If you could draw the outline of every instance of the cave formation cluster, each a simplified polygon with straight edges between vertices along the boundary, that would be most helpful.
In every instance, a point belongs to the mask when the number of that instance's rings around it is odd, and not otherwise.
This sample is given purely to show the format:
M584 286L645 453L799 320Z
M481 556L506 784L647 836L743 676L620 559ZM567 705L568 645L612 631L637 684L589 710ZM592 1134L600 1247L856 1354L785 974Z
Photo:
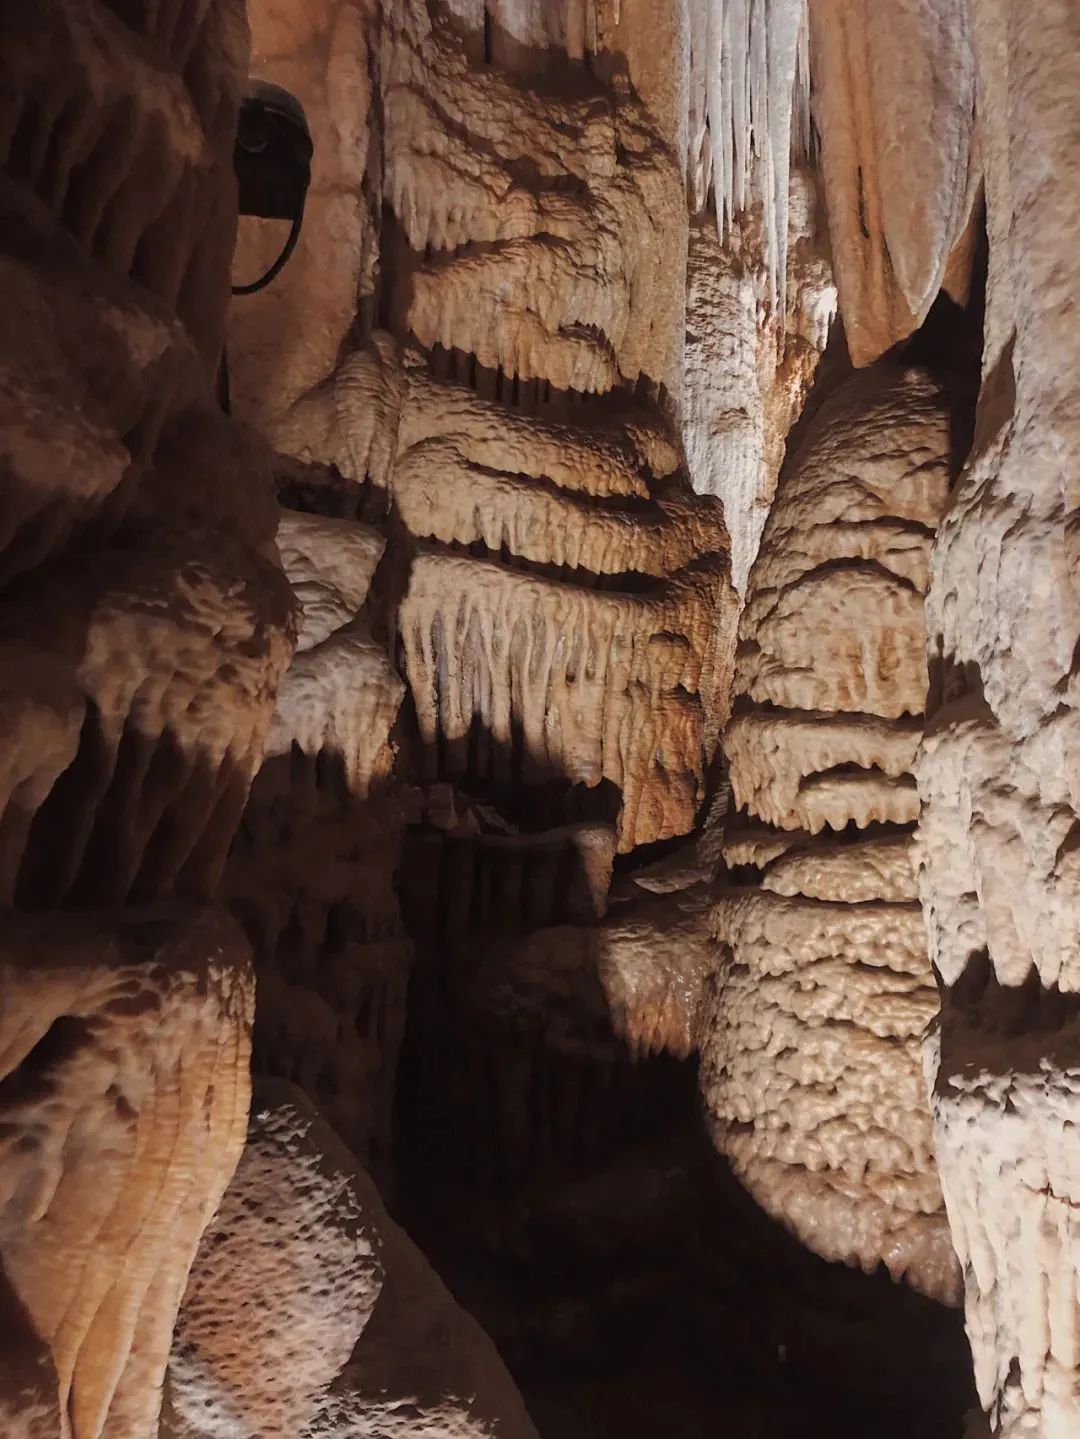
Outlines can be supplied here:
M704 1436L1074 1439L1080 1430L1080 761L1080 410L1072 388L1080 371L1080 13L1071 0L0 0L0 1435L5 1439L691 1439ZM234 297L281 249L281 223L239 215L233 156L239 109L253 79L285 87L302 105L314 144L310 188L297 252L267 289Z

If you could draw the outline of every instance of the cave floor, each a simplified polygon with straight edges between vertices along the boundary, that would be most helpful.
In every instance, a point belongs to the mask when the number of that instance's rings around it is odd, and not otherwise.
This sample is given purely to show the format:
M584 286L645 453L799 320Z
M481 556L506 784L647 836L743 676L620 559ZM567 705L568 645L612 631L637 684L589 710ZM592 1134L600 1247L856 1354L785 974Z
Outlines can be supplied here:
M657 1074L657 1105L636 1141L607 1153L483 1184L445 1156L453 1150L417 1140L424 1127L401 1122L397 1132L414 1138L396 1154L396 1212L459 1300L490 1333L518 1384L542 1439L693 1439L730 1434L745 1439L959 1439L975 1399L961 1314L925 1299L880 1272L870 1275L817 1259L756 1207L715 1154L698 1121L694 1065L652 1060L641 1067Z

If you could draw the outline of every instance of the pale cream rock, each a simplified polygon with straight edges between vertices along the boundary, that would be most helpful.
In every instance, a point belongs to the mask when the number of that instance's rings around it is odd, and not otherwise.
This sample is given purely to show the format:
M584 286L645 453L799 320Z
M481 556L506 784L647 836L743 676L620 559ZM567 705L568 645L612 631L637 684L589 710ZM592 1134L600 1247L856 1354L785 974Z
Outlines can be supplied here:
M281 561L300 610L297 639L297 654L310 650L357 616L367 597L373 576L387 544L383 536L373 529L355 522L282 510L276 535Z
M724 742L735 803L770 825L783 829L804 829L815 834L827 827L839 831L853 821L862 829L872 822L913 823L919 816L912 771L922 728L918 720L884 721L871 716L779 710L756 710L737 714L727 725Z
M399 454L393 477L393 495L398 511L412 534L462 548L480 542L488 552L506 552L537 564L554 566L566 573L613 576L626 585L641 576L665 577L715 549L726 537L722 506L710 498L659 497L647 510L638 503L621 511L612 505L599 509L591 495L574 496L541 476L533 484L523 475L473 464L452 439L426 439Z
M894 1276L940 1298L956 1297L956 1267L936 1173L919 1049L922 1032L937 1010L937 997L925 951L921 917L915 904L866 900L858 906L754 891L734 891L715 908L715 933L732 958L721 966L703 1017L702 1087L716 1142L758 1201L820 1254L873 1269L883 1261Z
M661 52L670 28L664 17L637 9L637 24L614 13L581 41L590 63L547 66L548 31L535 31L535 10L514 32L468 5L448 18L410 0L399 0L382 32L381 61L386 116L384 198L398 226L392 302L393 325L429 354L430 377L412 356L390 488L396 510L420 545L397 619L430 778L505 780L519 763L526 785L556 781L621 790L620 849L689 831L727 705L735 597L728 580L727 537L719 505L694 498L683 474L674 410L681 390L687 213L675 142L679 51ZM627 39L625 66L603 51ZM643 79L637 94L626 71Z
M288 755L294 745L313 758L325 752L342 758L346 786L357 797L365 795L375 781L388 775L394 758L389 736L405 691L404 683L387 658L384 647L371 638L366 621L359 617L295 659L279 687L276 710L268 732L264 753L266 760Z
M629 403L618 409L595 412L581 425L497 403L461 385L435 382L423 369L411 368L408 373L408 400L401 417L399 439L402 452L434 438L452 444L473 466L544 480L562 490L602 498L619 495L649 499L655 480L667 479L679 468L680 450L657 411Z
M739 686L754 702L805 710L856 711L893 719L922 712L927 684L923 598L928 582L930 546L948 494L950 440L948 398L926 372L888 365L851 378L823 404L806 433L769 519L740 626ZM806 634L823 637L810 665L806 661Z
M366 795L374 781L387 775L394 759L388 739L406 688L381 646L371 637L368 619L362 612L386 542L377 531L353 521L282 511L277 540L285 572L299 606L301 618L296 655L279 688L275 713L265 742L264 760L289 755L294 745L313 759L326 751L340 758L348 791L357 798Z
M935 1166L920 1054L922 1033L937 1011L937 996L915 893L909 830L920 812L913 774L927 686L923 602L934 532L949 489L949 416L946 394L926 373L885 362L844 382L815 413L783 477L747 591L736 667L734 711L723 740L736 815L728 824L722 848L728 866L760 871L719 894L712 919L719 959L700 1014L703 1096L716 1142L758 1202L824 1257L888 1271L937 1298L955 1299L959 1282Z
M920 888L934 958L944 985L940 1046L928 1050L943 1185L966 1283L968 1328L980 1397L996 1435L1064 1437L1080 1426L1077 1393L1075 1175L1075 1002L1080 966L1076 919L1080 898L1076 847L1078 729L1075 673L1080 604L1076 586L1075 477L1080 438L1072 389L1080 342L1071 315L1080 206L1076 158L1078 53L1077 15L1065 2L1028 7L978 0L972 6L981 138L985 164L989 268L982 385L973 448L936 546L927 609L934 708L917 774L922 799Z
M769 278L758 211L742 214L721 243L711 216L700 217L691 224L687 279L683 433L688 469L695 491L721 498L731 539L733 584L742 593L775 492L787 433L800 412L826 341L836 302L835 290L820 250L812 174L805 167L792 170L788 200L787 311L782 317L769 304Z
M693 210L703 212L711 188L721 241L726 239L736 218L750 208L759 209L771 304L782 314L786 311L785 290L788 225L789 166L810 154L810 79L808 57L808 6L805 0L762 0L752 5L745 0L691 0L689 8L689 73L687 97L687 186Z
M777 894L857 904L870 901L910 902L918 899L912 840L908 834L892 834L879 838L867 838L857 844L797 843L769 863L762 878L762 888Z
M386 332L375 331L368 341L346 356L333 374L295 400L286 411L267 421L267 433L280 450L306 461L334 465L346 478L360 483L368 481L379 489L387 489L396 453L398 430L405 393L405 379L393 339Z
M405 646L406 668L425 742L433 749L445 738L447 773L460 773L469 734L477 722L487 734L493 765L506 767L513 742L522 744L530 774L564 775L593 786L605 777L620 785L628 765L612 755L611 744L633 745L642 757L628 761L631 772L642 765L651 734L646 716L631 730L617 717L636 696L641 664L671 668L660 721L682 759L668 758L662 741L651 764L664 770L683 765L683 818L642 818L636 842L688 830L697 800L687 781L710 751L727 696L735 597L726 578L726 532L718 503L689 496L672 478L678 455L654 413L631 407L621 428L617 411L595 427L573 426L514 411L415 375L403 419L392 485L395 503L413 534L442 542L443 550L425 549L415 561L399 619ZM640 808L668 809L664 796L638 792L652 780L629 773L627 823ZM628 615L654 615L640 646L631 639ZM633 646L632 670L626 675L621 652ZM693 670L675 679L682 653ZM460 553L467 547L490 558L467 560ZM537 634L523 649L511 636ZM609 754L599 765L583 748Z
M832 257L849 351L855 365L867 365L919 327L945 282L963 300L972 256L966 234L981 175L975 121L975 69L968 4L963 0L905 0L886 8L869 0L815 0L809 5L815 122L821 139L821 166L832 247Z
M673 152L658 141L655 122L618 73L603 87L582 71L571 85L546 86L538 75L519 81L502 69L469 62L469 48L455 29L412 0L401 0L383 34L381 63L386 130L384 194L417 257L400 298L402 327L427 348L437 344L467 352L483 366L528 380L543 379L559 389L600 393L640 375L671 382L680 343L686 216L681 174Z
M0 1168L0 1258L10 1286L51 1353L61 1418L58 1439L149 1439L156 1434L162 1382L175 1317L199 1237L220 1199L241 1151L249 1094L248 1068L254 987L248 948L235 924L217 916L164 911L133 911L120 920L90 915L6 918L0 973L0 1073L4 1076L2 1164Z
M1073 1431L1075 1412L1075 1213L1080 1184L1073 1136L1080 1118L1080 1076L1075 1063L1077 1016L1071 997L1031 988L1002 988L983 971L984 988L972 993L968 979L954 1009L946 997L940 1034L927 1047L928 1070L934 1078L934 1137L955 1246L964 1264L967 1329L975 1365L975 1380L995 1435L1065 1436Z

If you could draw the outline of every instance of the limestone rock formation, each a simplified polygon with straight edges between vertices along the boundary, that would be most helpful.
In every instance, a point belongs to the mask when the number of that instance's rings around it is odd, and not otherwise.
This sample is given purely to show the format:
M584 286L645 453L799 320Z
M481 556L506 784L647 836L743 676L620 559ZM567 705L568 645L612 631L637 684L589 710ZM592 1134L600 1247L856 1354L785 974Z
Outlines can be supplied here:
M314 1112L290 1086L264 1082L254 1095L247 1144L222 1204L202 1239L178 1321L170 1366L165 1429L172 1437L226 1435L297 1436L305 1432L319 1411L325 1391L344 1366L377 1301L383 1278L372 1230L348 1171L340 1171L340 1152L327 1155L318 1146Z
M122 917L6 916L0 973L0 1126L0 1259L6 1284L5 1322L19 1306L51 1356L40 1404L57 1419L36 1421L25 1392L29 1376L5 1340L0 1407L13 1433L83 1436L151 1435L155 1428L175 1315L199 1237L220 1199L242 1147L248 1102L253 980L248 949L235 924L210 914L194 919L181 910L131 910Z
M787 245L786 311L781 314L769 301L769 275L763 247L760 211L746 211L721 243L711 216L700 216L691 227L688 257L683 433L689 473L696 492L720 497L731 542L732 582L742 594L774 493L788 431L800 412L827 339L835 308L835 288L817 243L819 227L812 171L803 166L792 170L787 205L788 240Z
M536 1439L519 1399L486 1336L455 1304L413 1245L388 1217L368 1177L299 1091L287 1084L265 1081L256 1088L247 1145L221 1208L203 1239L181 1312L170 1367L163 1439L271 1438L322 1439L348 1434L383 1439L427 1433Z
M986 178L990 260L981 391L973 449L936 548L928 603L933 711L919 765L921 896L944 993L939 1040L929 1054L942 1181L967 1287L967 1321L981 1401L999 1435L1066 1434L1077 1424L1073 1212L1078 1192L1071 1134L1075 1111L1078 881L1075 856L1076 642L1079 632L1072 488L1078 433L1068 385L1078 338L1068 316L1077 260L1072 240L1080 200L1075 162L1077 22L1070 6L1052 3L1035 13L987 0L971 5Z
M973 1396L956 1352L960 1274L982 1410L996 1435L1058 1438L1078 1429L1075 1324L1077 877L1073 699L1079 625L1072 491L1078 24L1066 0L323 0L41 0L0 10L0 1090L0 1432L25 1439L536 1439L605 1439L732 1429L817 1436L956 1434ZM240 98L255 80L283 84L304 108L315 150L300 246L269 289L228 299L281 249L284 223L238 216L233 154ZM983 386L973 443L964 399L981 324ZM452 1287L387 1216L376 1183Z
M276 683L290 652L288 601L273 557L273 517L264 449L219 415L209 389L221 342L236 200L228 169L245 53L242 6L217 3L200 26L192 4L168 18L96 5L76 9L56 0L24 15L5 14L3 39L9 94L4 275L13 310L4 337L7 591L0 601L5 705L11 738L4 789L4 898L30 904L116 902L180 890L204 895L213 889L262 750ZM161 65L147 63L146 44L164 46Z
M975 118L975 70L968 0L905 0L886 8L865 0L816 0L809 6L815 118L821 141L821 169L828 211L833 263L850 354L856 364L868 364L921 325L943 285L959 300L965 299L971 271L973 235L969 226L980 177Z
M583 69L569 85L474 64L467 37L407 3L384 35L383 68L387 107L385 194L401 232L394 287L398 327L432 354L433 377L409 383L390 486L395 507L420 545L397 619L429 777L533 785L555 782L617 794L620 850L668 838L691 829L728 690L726 643L735 613L722 515L715 503L693 497L678 470L679 452L659 406L629 398L627 386L654 387L674 365L681 276L664 258L687 230L675 167L651 116L621 81L602 87Z
M358 306L374 304L378 262L380 147L374 113L377 99L374 83L374 7L359 0L335 0L317 5L283 4L278 0L248 0L246 7L251 33L250 71L260 79L286 88L302 105L313 143L312 171L299 245L274 284L232 306L229 315L229 365L231 398L236 411L272 433L276 420L334 375L354 325ZM249 283L267 271L286 241L288 222L250 217L241 220L231 269L235 283Z
M664 380L680 307L681 275L669 247L686 225L677 165L661 144L650 116L627 85L597 86L583 69L579 85L555 85L533 75L523 84L508 70L470 63L469 46L461 34L412 0L402 0L385 29L381 61L386 126L384 195L415 258L408 260L408 285L398 287L404 327L428 350L438 344L474 357L477 364L525 382L540 380L559 390L606 392L621 375L633 381L642 372Z
M781 315L785 312L784 293L787 260L789 167L792 156L797 160L806 155L810 141L808 41L808 6L805 0L766 0L752 5L743 0L695 0L690 6L690 52L688 138L688 180L694 209L703 210L711 186L721 240L737 215L757 204L762 212L763 247L774 304L779 293Z
M237 215L231 159L247 56L243 5L232 0L153 6L48 1L1 16L3 190L0 259L6 318L0 349L3 466L0 667L4 724L0 883L3 918L3 1144L0 1245L4 1273L4 1432L92 1439L155 1434L164 1368L187 1268L239 1154L247 1105L253 989L249 950L235 926L202 905L214 893L258 763L293 640L291 605L274 550L274 508L266 444L225 418L214 399Z
M286 510L279 521L278 544L299 612L298 650L280 686L259 772L226 877L226 889L254 944L259 978L255 1058L261 1069L293 1079L318 1101L358 1153L368 1158L372 1145L388 1144L394 1073L403 1024L411 948L402 928L393 879L402 841L403 815L387 784L394 757L390 736L405 688L372 630L368 594L386 543L377 531L354 520Z
M880 1263L926 1292L950 1297L956 1286L955 1266L935 1169L920 1059L920 1039L938 1008L910 866L910 829L919 815L912 773L927 682L923 609L932 541L949 485L949 413L942 387L923 371L884 363L843 383L815 415L781 484L751 579L741 624L734 711L724 740L737 814L727 834L729 864L751 866L761 884L730 889L717 904L713 927L725 954L702 1019L703 1089L717 1141L755 1197L819 1252L871 1268Z

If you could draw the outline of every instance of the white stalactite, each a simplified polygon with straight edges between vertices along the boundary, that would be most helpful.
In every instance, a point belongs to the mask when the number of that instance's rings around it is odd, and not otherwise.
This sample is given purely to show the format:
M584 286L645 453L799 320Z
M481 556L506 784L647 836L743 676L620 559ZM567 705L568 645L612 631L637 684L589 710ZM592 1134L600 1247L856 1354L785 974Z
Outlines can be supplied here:
M773 306L784 312L787 241L787 194L791 157L806 157L810 136L807 0L691 0L690 31L692 52L689 109L689 189L695 209L704 209L712 190L721 241L741 213L760 203L764 246Z

